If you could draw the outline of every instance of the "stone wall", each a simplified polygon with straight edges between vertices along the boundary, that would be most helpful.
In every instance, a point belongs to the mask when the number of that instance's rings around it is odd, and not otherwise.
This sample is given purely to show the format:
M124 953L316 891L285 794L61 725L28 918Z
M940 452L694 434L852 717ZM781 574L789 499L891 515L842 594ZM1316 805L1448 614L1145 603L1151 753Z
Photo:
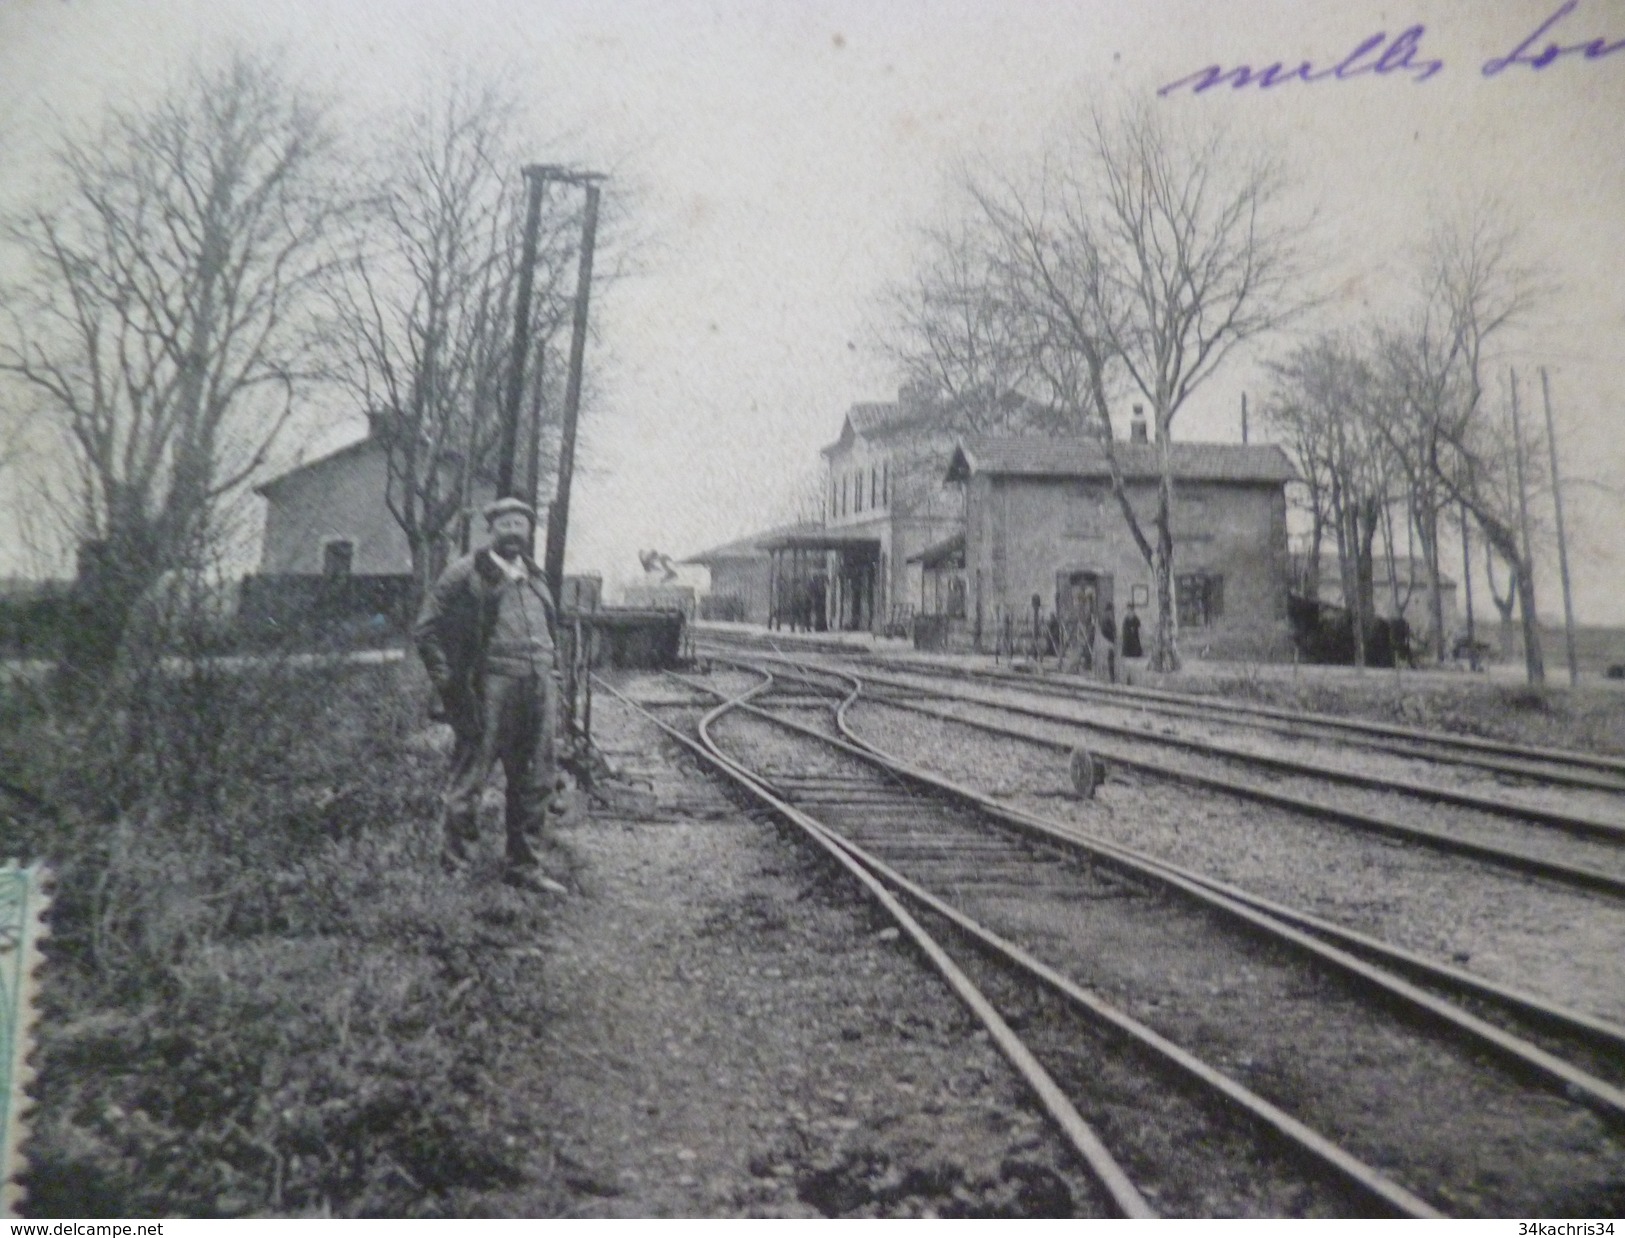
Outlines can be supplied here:
M1031 599L1036 595L1046 616L1058 607L1059 579L1070 572L1093 572L1111 576L1114 607L1120 620L1131 600L1136 600L1147 630L1153 622L1152 579L1107 481L976 475L967 487L967 571L971 625L980 609L983 631L991 635L1006 613L1031 625ZM1180 645L1185 652L1213 656L1275 657L1289 650L1286 603L1288 581L1284 491L1280 486L1209 482L1178 485L1175 512L1175 575L1201 573L1222 579L1222 606L1206 625L1181 630ZM1155 483L1135 483L1129 493L1149 538L1157 496Z

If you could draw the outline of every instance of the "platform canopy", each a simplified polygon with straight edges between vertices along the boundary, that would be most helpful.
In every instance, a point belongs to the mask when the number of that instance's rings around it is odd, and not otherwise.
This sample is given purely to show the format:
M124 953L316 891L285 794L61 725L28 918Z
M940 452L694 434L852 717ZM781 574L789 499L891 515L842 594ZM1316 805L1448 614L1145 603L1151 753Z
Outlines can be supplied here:
M906 563L920 563L925 570L932 571L963 569L965 565L966 535L962 531L925 548L916 554L907 557Z
M798 532L765 539L757 543L767 552L793 551L869 552L878 556L881 544L879 537L853 532L826 529L813 532Z

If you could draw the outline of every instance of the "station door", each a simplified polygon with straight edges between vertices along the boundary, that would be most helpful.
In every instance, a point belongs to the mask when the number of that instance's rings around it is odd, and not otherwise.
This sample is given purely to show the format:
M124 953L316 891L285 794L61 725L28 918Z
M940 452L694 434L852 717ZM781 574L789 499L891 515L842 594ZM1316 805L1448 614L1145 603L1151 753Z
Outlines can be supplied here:
M1065 570L1057 573L1056 614L1062 626L1069 629L1080 625L1093 626L1102 610L1113 603L1113 576L1109 573L1087 570Z

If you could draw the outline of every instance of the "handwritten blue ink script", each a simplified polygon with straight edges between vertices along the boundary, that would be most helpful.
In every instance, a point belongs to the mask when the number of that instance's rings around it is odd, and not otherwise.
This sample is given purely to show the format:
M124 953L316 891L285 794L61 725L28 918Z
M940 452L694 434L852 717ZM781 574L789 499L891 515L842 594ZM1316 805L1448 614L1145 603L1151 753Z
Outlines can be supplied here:
M1368 36L1336 63L1318 66L1308 59L1292 67L1281 60L1255 70L1250 64L1227 68L1217 63L1162 86L1156 93L1163 98L1186 89L1195 95L1226 85L1236 89L1256 86L1263 91L1291 82L1312 84L1328 80L1340 81L1368 75L1387 77L1396 73L1420 84L1444 70L1444 60L1423 54L1426 26L1417 23L1390 37L1384 30ZM1581 0L1567 0L1509 53L1484 61L1480 73L1490 79L1516 66L1538 71L1566 58L1577 57L1595 61L1625 49L1625 37L1613 41L1601 37L1565 44L1549 40L1549 34L1579 8Z
M1581 54L1587 60L1600 59L1625 49L1625 37L1609 42L1601 37L1565 46L1552 42L1537 54L1529 54L1534 46L1550 31L1578 7L1580 0L1568 0L1556 12L1506 56L1493 58L1482 64L1481 73L1486 77L1494 77L1510 67L1525 66L1533 70L1540 70L1565 57Z

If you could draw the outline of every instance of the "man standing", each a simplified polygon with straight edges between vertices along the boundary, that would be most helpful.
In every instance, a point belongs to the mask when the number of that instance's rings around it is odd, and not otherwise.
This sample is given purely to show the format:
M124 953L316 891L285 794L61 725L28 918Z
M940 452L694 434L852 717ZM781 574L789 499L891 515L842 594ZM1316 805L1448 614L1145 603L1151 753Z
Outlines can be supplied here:
M564 887L543 874L526 832L540 832L558 775L554 750L559 696L554 643L554 605L542 572L526 551L534 538L535 512L521 500L508 496L485 507L491 544L449 565L425 600L415 628L416 645L456 737L445 798L443 864L452 872L467 865L469 844L478 840L478 803L492 766L500 760L506 773L506 883L536 892L567 894Z

